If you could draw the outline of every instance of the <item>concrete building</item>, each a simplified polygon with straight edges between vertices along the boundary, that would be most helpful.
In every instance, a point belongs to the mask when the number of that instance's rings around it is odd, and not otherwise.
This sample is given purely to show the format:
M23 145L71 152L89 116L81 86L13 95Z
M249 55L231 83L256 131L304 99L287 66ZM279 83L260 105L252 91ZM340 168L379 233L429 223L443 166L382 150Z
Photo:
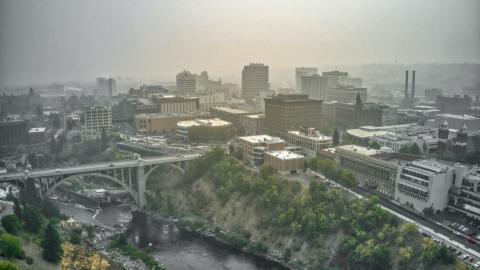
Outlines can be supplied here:
M176 85L177 91L179 94L186 95L196 93L198 88L198 75L185 70L176 75Z
M248 66L244 66L242 73L242 98L246 100L246 101L250 101L256 97L258 97L260 92L269 90L269 67L262 64L250 63Z
M0 146L12 146L20 144L26 144L28 139L27 132L27 126L28 122L25 120L9 120L5 121L0 121Z
M326 100L329 101L337 101L347 103L354 103L356 100L358 95L360 95L361 100L364 102L368 101L367 100L367 88L357 88L350 85L337 84L336 86L330 87L328 88L326 96Z
M255 135L253 136L243 136L237 138L237 145L240 150L243 154L244 159L253 165L258 166L264 164L265 154L266 152L271 151L281 150L285 149L285 141L277 137L273 137L268 135Z
M306 76L302 76L301 79L301 93L309 95L309 99L314 99L327 100L326 95L328 87L328 77L317 75L319 74L313 74L315 75Z
M225 94L222 92L213 92L211 91L202 95L199 95L199 100L200 110L205 112L209 112L211 107L212 108L217 107L222 107L226 105Z
M442 114L439 114L435 115L435 121L437 125L438 126L446 121L447 121L448 125L453 129L459 129L465 125L467 126L470 131L476 131L480 130L480 118L470 115Z
M452 114L464 114L471 108L472 98L466 95L462 97L459 95L452 96L454 97L438 96L436 98L436 106L440 111L441 113Z
M302 86L302 77L305 77L310 76L316 74L318 74L318 69L315 67L297 67L295 70L295 74L296 86L295 84L296 90L297 92L301 92ZM284 94L288 94L286 93L281 93Z
M263 114L254 114L250 115L246 115L241 118L241 124L245 129L248 134L254 135L263 134L264 130L264 123L265 119Z
M277 95L273 97L265 99L265 127L266 131L285 136L289 130L293 130L301 128L307 128L312 127L318 129L322 126L322 122L321 118L322 106L323 101L319 100L309 99L307 95Z
M385 195L393 199L395 195L395 185L397 177L398 166L402 164L418 158L418 157L402 155L401 154L384 152L380 150L372 149L356 145L344 145L336 147L335 156L336 165L340 168L352 172L358 185L375 191Z
M83 111L85 122L84 126L82 128L82 141L93 139L100 138L103 131L109 134L112 130L112 108L108 105L99 105L95 106L84 106Z
M265 153L265 159L264 164L272 167L281 173L285 174L295 172L298 170L304 170L304 163L305 157L290 151L284 150L278 150L276 151L269 151Z
M157 113L153 114L136 114L134 120L137 132L143 134L147 135L172 134L177 131L177 123L180 121L185 121L197 119L202 117L206 117L209 115L205 113Z
M240 126L241 124L242 117L253 113L243 110L235 109L227 107L213 107L215 108L210 108L210 112L212 117L214 117L219 118L232 123L235 126Z
M480 169L477 167L473 167L468 173L465 177L461 178L462 177L456 178L460 181L454 181L453 185L450 189L448 194L449 198L447 207L450 210L464 214L472 218L480 219Z
M212 119L197 119L185 121L179 121L177 124L177 135L182 138L185 142L192 143L202 143L225 142L232 137L232 123L216 118Z
M318 131L313 128L306 129L302 129L294 131L288 131L287 138L287 143L296 146L301 147L306 155L309 157L316 157L320 150L328 148L331 148L333 144L332 137L327 136L323 135Z
M443 90L436 88L432 88L430 89L425 89L424 96L425 94L425 100L430 101L436 101L437 96L442 96Z
M35 128L30 128L28 131L28 142L31 144L40 143L45 142L47 138L47 134L46 129L45 127L37 127Z
M395 200L400 203L414 209L419 212L423 212L423 210L430 207L435 211L442 211L447 206L449 189L453 184L456 179L461 179L469 172L466 166L459 164L452 165L438 161L425 159L411 162L400 166L397 178L397 186L395 194Z
M112 78L108 78L101 77L97 78L97 83L96 94L102 96L113 96L116 92L116 80Z
M187 97L172 95L154 94L156 95L152 95L152 100L159 108L159 113L182 113L197 112L200 107L200 102L198 97Z

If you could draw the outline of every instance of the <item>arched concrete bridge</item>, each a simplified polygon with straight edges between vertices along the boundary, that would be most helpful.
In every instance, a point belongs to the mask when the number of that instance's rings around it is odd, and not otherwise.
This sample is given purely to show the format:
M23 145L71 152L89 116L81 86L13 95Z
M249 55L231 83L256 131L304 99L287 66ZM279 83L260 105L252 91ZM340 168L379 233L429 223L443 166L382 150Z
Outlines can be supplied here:
M58 186L64 182L75 177L86 176L92 176L107 179L119 184L132 195L139 207L143 207L146 203L145 191L146 185L146 181L151 173L160 166L167 166L175 168L184 173L185 162L196 159L203 154L198 153L192 154L174 155L154 157L132 160L125 160L97 163L86 164L70 167L33 170L25 173L20 172L0 174L0 182L22 181L26 179L32 179L40 186L40 196L49 194Z

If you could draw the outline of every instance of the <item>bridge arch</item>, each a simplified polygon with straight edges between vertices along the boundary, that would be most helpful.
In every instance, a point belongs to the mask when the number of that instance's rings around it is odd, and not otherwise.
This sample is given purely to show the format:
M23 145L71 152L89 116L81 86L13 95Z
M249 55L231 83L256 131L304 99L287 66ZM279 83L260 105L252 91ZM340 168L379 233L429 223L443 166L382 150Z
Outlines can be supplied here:
M145 174L145 180L148 180L149 175L154 171L160 167L163 166L170 167L175 169L179 171L181 172L179 173L185 174L185 170L180 166L174 163L165 163L163 164L158 164L151 167Z
M91 176L98 177L110 180L122 186L132 197L137 205L139 205L138 197L138 193L128 186L128 185L116 178L106 174L96 173L82 173L78 174L74 174L60 180L46 190L46 193L49 194L55 190L58 186L64 183L64 182L74 178L74 177Z

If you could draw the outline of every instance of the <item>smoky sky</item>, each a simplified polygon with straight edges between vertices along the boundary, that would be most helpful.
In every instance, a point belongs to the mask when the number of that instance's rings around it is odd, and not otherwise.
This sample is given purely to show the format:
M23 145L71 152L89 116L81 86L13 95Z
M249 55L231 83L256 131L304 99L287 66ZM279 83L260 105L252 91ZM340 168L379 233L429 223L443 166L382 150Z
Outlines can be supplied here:
M175 74L185 69L195 72L206 70L212 75L234 80L239 78L242 67L250 62L262 62L269 65L271 72L302 66L353 65L384 62L418 63L423 62L480 62L480 0L328 0L324 1L280 0L203 0L199 1L173 0L169 1L155 0L134 1L104 0L100 1L86 0L0 0L0 85L19 85L33 83L74 80L94 80L98 76L126 76L159 80L174 80Z

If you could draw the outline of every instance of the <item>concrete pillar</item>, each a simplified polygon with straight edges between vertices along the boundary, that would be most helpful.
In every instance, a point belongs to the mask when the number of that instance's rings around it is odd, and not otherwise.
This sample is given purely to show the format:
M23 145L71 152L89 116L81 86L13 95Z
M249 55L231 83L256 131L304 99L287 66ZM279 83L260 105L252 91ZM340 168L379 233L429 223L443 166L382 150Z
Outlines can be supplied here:
M144 168L140 163L137 169L137 177L138 197L138 204L139 208L143 208L146 204L145 190L146 188L146 178L144 170Z

